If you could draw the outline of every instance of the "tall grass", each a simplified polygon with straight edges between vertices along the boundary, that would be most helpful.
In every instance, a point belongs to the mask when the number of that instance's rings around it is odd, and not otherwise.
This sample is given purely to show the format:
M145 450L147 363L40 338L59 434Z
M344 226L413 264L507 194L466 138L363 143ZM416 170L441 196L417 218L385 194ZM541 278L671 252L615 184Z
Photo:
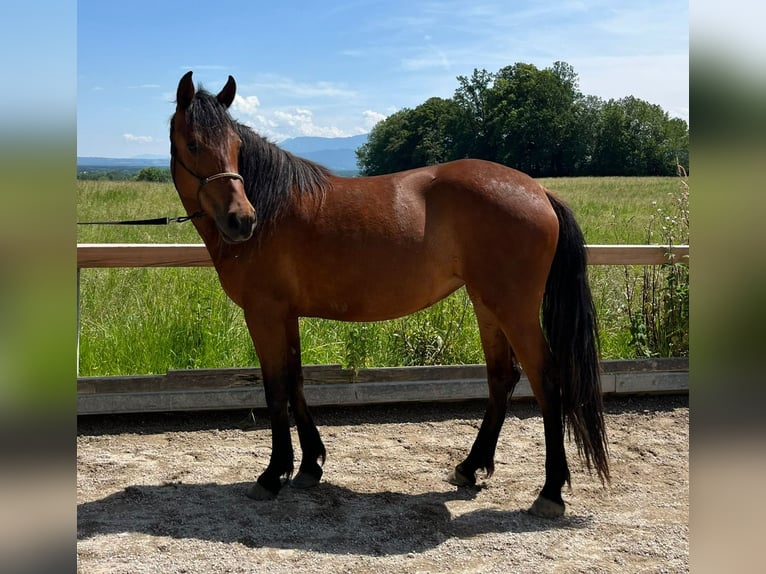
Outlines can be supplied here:
M626 314L629 320L631 336L630 344L640 356L689 355L689 269L685 261L672 261L659 266L644 267L639 274L631 274L626 267L625 274ZM646 230L647 243L659 243L665 245L688 244L690 224L689 209L689 187L686 172L679 164L677 191L672 194L673 204L670 210L662 206L657 207Z
M169 269L84 269L81 274L81 312L80 375L103 375L163 373L171 369L248 366L258 364L241 312L223 293L213 268L173 268ZM426 310L404 318L378 323L344 323L315 319L301 319L302 353L304 364L338 363L350 367L391 366L422 364L462 364L483 362L478 330L465 289ZM671 212L678 183L675 178L566 178L540 180L560 195L573 207L589 244L647 243L647 231L659 208ZM172 183L78 181L78 221L152 218L184 214ZM600 320L603 358L627 358L637 355L626 302L625 267L591 266L588 270ZM197 243L201 241L190 223L156 227L78 226L78 243Z

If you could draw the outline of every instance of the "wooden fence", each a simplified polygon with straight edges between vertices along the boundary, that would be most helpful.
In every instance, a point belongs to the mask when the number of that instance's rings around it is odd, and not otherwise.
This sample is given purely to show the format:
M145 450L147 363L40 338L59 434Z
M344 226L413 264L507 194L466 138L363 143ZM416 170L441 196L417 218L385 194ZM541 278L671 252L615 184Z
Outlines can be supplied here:
M77 244L77 268L154 267L181 267L212 266L212 262L205 246L201 244ZM671 262L688 263L689 249L688 245L667 246L657 245L588 245L588 265L654 265Z
M165 375L102 377L77 377L78 414L96 414L188 410L209 410L260 407L265 405L259 368L207 369L169 372ZM306 399L313 405L347 405L403 402L467 400L487 397L484 365L366 369L342 369L338 364L304 367ZM77 358L79 375L80 270L86 268L152 267L182 267L211 266L212 262L204 245L192 244L77 244ZM629 361L606 361L602 363L602 389L605 395L648 393L688 393L688 359L646 359ZM666 246L656 245L588 245L587 249L589 265L654 265L672 262L689 264L689 245ZM526 399L532 396L528 381L523 376L513 396Z

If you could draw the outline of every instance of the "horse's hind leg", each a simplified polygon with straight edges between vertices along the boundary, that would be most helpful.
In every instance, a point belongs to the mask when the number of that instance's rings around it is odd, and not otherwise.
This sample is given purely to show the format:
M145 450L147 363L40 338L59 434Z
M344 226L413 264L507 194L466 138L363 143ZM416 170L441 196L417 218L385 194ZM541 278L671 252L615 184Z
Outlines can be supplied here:
M497 443L506 413L508 400L520 378L520 372L512 349L496 318L477 298L473 298L475 312L477 316L483 350L486 358L489 393L489 400L479 432L467 458L457 466L449 478L450 483L459 486L476 484L476 470L485 469L488 478L494 471L494 457Z
M514 362L516 358L525 371L543 416L546 454L545 459L545 483L537 499L529 510L533 514L548 517L562 516L565 507L561 494L562 486L569 481L569 470L565 456L560 384L552 374L550 353L540 325L538 312L539 302L518 300L505 308L494 307L491 311L483 304L481 297L472 296L479 323L487 365L490 394L489 404L477 438L467 459L457 467L450 480L456 485L475 484L475 470L485 468L491 474L491 462L505 413L508 392L512 391L519 378L519 371Z
M529 510L532 514L551 518L563 515L565 508L561 493L563 485L571 480L565 452L560 383L552 373L552 359L536 313L514 323L515 329L509 332L509 338L527 375L534 395L542 411L545 442L545 483L537 499Z

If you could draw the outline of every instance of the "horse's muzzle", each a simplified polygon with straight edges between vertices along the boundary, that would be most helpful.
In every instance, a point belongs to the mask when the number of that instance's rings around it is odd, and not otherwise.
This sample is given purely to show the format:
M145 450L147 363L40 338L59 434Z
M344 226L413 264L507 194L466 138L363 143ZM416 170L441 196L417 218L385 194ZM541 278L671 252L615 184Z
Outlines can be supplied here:
M230 212L222 221L218 221L219 230L223 239L227 243L234 244L241 243L248 240L252 237L256 224L256 218L254 213L251 215L244 215L234 212Z

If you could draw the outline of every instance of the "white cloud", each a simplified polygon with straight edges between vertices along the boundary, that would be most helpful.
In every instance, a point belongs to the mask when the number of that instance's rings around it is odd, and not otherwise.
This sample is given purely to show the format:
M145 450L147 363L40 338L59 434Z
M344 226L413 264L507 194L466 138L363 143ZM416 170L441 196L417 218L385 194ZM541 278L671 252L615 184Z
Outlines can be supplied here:
M257 96L250 96L244 97L237 94L232 105L233 110L243 115L253 117L257 116L257 111L260 106L260 102Z
M291 110L278 110L273 113L273 116L277 122L277 129L287 131L293 135L323 137L343 137L349 134L343 130L334 126L320 126L315 124L312 110L304 108L295 108ZM285 126L289 129L284 130Z
M368 132L373 125L386 116L372 111L351 111L360 94L337 83L326 81L302 82L286 77L273 74L262 74L253 82L242 82L231 108L234 117L263 136L275 141L281 141L288 138L304 136L323 137L346 137ZM268 102L282 102L278 107L269 107Z
M338 137L346 135L340 128L316 125L313 111L304 107L298 107L274 110L264 110L257 95L245 96L236 95L231 109L239 119L263 135L284 139L285 137L304 136Z
M311 124L302 126L302 133L307 136L324 137L347 137L349 133L335 126L318 126Z
M362 113L364 120L364 125L367 130L372 129L376 124L385 119L386 119L387 115L377 112L371 110L367 110Z
M133 143L146 144L154 142L154 138L151 136L142 136L136 135L129 133L124 133L123 137L125 141Z
M294 126L311 123L313 122L313 112L304 108L296 108L292 111L283 111L279 110L274 112L274 117L289 125Z
M334 116L326 118L326 124L319 120L312 109L305 107L296 107L274 110L264 110L259 107L259 113L250 115L246 118L242 117L238 118L241 122L253 129L262 136L274 141L279 142L289 138L302 136L323 137L347 137L369 132L374 125L386 118L388 114L367 110L359 113L357 123L344 125L341 118ZM393 109L388 113L393 113ZM335 123L340 119L340 123Z
M346 137L367 132L387 115L372 110L351 112L352 101L359 95L331 82L321 81L310 83L302 83L280 76L271 75L260 77L256 83L242 83L230 109L234 117L263 136L275 141L281 141L288 138L304 136L321 137ZM294 100L277 108L265 106L261 103L276 100Z

